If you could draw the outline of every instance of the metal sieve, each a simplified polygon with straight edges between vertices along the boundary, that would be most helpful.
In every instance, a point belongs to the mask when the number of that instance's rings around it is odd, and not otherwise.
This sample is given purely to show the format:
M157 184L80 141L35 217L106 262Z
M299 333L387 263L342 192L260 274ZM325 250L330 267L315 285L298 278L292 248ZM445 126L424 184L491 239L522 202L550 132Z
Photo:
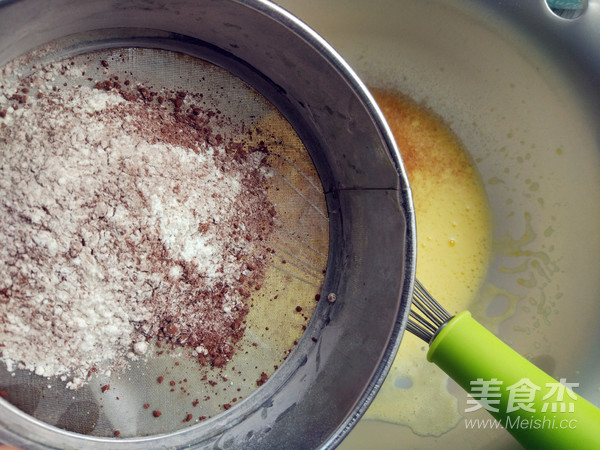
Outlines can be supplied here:
M273 108L278 109L287 138L273 162L278 174L274 181L289 195L279 198L276 205L288 213L274 266L293 261L296 267L274 267L285 276L270 288L287 294L290 308L313 299L319 291L321 299L296 346L280 365L281 351L295 337L283 334L298 318L273 309L271 319L283 337L261 336L249 326L249 342L258 343L255 350L234 361L240 380L227 374L227 384L244 389L243 399L222 413L216 404L209 420L181 427L181 400L160 389L153 380L168 367L174 381L187 379L185 390L193 396L206 394L206 384L189 368L159 358L151 364L133 365L130 373L109 382L120 398L98 397L103 379L71 397L55 396L61 385L41 379L32 381L28 374L0 378L17 398L0 401L0 440L29 448L54 447L140 448L194 446L262 448L311 447L337 443L358 420L374 396L389 367L405 326L414 271L414 220L408 184L395 144L374 102L356 76L325 42L288 13L265 1L146 2L72 1L43 2L23 0L0 2L0 67L34 48L47 47L31 65L93 55L90 70L100 60L109 60L116 72L131 72L148 82L201 90L207 82L215 88L214 102L249 121L272 118ZM174 419L166 423L139 419L140 404L149 401L168 405ZM255 390L260 372L279 365L265 384ZM116 428L123 432L119 438L107 437ZM320 269L327 262L325 276Z
M276 233L268 242L272 247L271 264L260 287L249 300L251 312L246 318L246 329L239 350L226 367L219 368L199 365L192 350L163 343L152 352L139 356L131 355L127 370L91 369L81 389L69 389L73 376L60 375L49 378L21 370L0 372L0 388L9 402L38 419L67 430L90 435L109 437L117 433L121 438L171 432L216 415L247 396L280 365L298 339L316 305L315 298L322 286L327 253L328 223L323 193L308 154L290 125L264 97L230 73L208 62L163 50L139 48L101 50L63 59L60 55L68 45L54 42L60 53L41 52L42 57L28 56L18 69L34 72L48 60L55 62L49 72L43 71L43 81L28 81L29 95L36 96L35 85L58 87L62 90L67 86L94 86L110 77L132 86L128 93L150 88L162 93L180 92L203 97L196 107L207 107L206 115L218 112L223 119L212 125L214 135L219 134L243 143L249 131L260 130L260 140L269 152L269 196L275 208ZM169 115L171 101L163 99L162 111ZM145 87L141 88L131 85L131 79Z

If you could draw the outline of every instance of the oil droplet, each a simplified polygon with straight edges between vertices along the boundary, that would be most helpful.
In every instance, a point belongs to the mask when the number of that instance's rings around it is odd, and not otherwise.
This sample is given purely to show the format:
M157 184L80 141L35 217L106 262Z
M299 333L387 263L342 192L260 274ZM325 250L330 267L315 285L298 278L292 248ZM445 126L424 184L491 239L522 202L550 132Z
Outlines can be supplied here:
M469 307L474 316L487 328L492 331L497 331L499 324L515 313L518 304L523 298L513 294L506 290L490 284L485 284L482 288L480 292L478 301ZM500 306L502 306L503 311L500 310Z
M532 221L532 217L529 212L524 213L525 223L525 230L521 237L517 239L514 239L509 236L505 236L496 240L494 243L494 251L500 254L511 256L519 256L524 254L523 248L534 241L536 239L536 235L533 229L531 221Z
M397 377L394 383L394 386L400 389L409 389L412 387L413 383L411 379L407 377Z
M535 287L537 285L537 281L534 274L531 274L531 276L529 279L519 278L517 281L518 284L524 287L529 288Z
M524 262L515 267L510 268L508 267L500 267L499 270L500 273L509 274L520 273L524 273L527 269L528 265L528 261L524 261Z

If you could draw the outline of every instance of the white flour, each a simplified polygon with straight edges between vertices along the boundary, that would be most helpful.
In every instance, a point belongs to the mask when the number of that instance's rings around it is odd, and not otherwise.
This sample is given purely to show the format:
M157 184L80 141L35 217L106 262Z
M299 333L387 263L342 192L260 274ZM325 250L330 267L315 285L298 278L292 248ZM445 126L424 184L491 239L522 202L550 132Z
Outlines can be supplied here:
M5 89L6 104L11 105L0 118L0 277L1 357L11 371L17 368L35 371L37 375L74 377L71 387L77 387L93 367L110 369L124 363L126 355L146 354L151 337L200 349L200 362L221 366L230 358L241 335L249 287L259 285L268 252L266 245L272 226L273 206L266 200L264 153L232 145L213 131L206 115L192 110L193 97L180 94L175 113L160 102L140 95L125 95L119 84L109 85L109 90L75 86L51 91L47 84L32 84L44 94L34 97L27 89Z

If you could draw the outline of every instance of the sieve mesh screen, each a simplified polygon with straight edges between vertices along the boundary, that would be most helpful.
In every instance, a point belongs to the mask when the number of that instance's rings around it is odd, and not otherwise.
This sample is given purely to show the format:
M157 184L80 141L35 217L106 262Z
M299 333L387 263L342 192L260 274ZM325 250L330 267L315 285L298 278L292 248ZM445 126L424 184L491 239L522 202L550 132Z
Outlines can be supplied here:
M66 389L69 378L39 376L27 370L7 370L4 364L0 370L0 390L4 399L34 417L51 425L78 433L99 436L137 437L172 432L218 415L251 395L282 363L306 329L323 282L328 250L328 221L324 197L319 179L307 151L292 127L271 103L237 77L211 63L175 52L148 48L117 48L88 52L62 60L59 44L53 44L54 51L35 53L8 65L2 74L5 93L16 75L34 73L49 62L56 64L52 79L48 76L45 83L66 90L80 85L96 88L97 83L110 78L123 84L125 80L162 92L185 92L202 98L202 107L214 111L227 120L212 124L213 132L243 143L250 129L266 151L266 161L270 171L267 197L275 207L274 230L268 241L270 259L264 270L264 279L247 300L250 308L245 320L245 332L231 360L222 367L200 364L196 354L179 346L151 347L145 355L128 360L128 366L110 371L90 371L90 375L79 389ZM1 149L0 157L12 150L9 146ZM29 96L35 96L36 87L32 87Z

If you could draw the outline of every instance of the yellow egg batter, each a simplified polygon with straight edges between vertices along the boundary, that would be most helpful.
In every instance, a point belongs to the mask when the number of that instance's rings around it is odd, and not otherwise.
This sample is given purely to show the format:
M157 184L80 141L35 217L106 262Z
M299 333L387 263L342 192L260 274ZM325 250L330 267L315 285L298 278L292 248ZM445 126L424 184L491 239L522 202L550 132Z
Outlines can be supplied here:
M478 173L467 153L451 130L432 112L399 95L383 91L373 90L373 94L389 124L400 149L412 188L417 226L417 277L437 300L452 314L467 309L477 293L486 273L491 249L491 215L484 189ZM406 333L389 374L374 402L366 413L365 417L409 426L415 433L425 435L440 435L455 426L460 418L456 397L448 391L448 377L438 368L426 360L427 345L412 335Z

